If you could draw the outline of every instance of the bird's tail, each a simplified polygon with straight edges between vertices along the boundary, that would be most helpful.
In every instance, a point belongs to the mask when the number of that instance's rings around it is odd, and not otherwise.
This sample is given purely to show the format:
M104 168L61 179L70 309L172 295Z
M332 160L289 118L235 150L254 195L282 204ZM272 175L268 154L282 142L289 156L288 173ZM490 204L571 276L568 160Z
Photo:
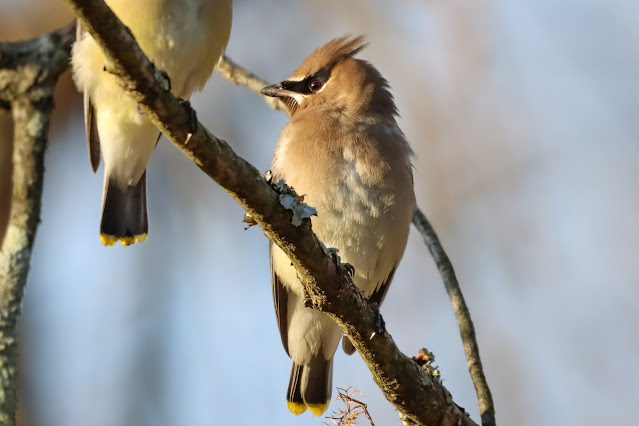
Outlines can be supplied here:
M293 362L291 372L287 396L287 402L289 410L293 413L297 415L301 414L308 409L316 416L322 415L328 407L330 402L332 389L332 358L328 360L323 359L322 355L318 353L318 356L314 356L308 364L300 365Z
M104 245L112 245L119 241L125 246L146 240L148 229L147 204L146 197L146 172L145 170L137 184L131 186L127 185L123 186L119 184L112 178L105 176L104 197L101 224L101 240Z

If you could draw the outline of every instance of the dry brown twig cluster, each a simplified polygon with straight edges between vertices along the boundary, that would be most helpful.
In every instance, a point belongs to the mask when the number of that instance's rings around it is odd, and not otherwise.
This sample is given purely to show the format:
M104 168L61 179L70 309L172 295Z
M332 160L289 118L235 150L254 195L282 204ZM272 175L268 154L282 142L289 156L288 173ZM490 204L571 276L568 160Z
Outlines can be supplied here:
M356 389L351 390L351 387L345 388L341 388L337 387L338 396L334 401L344 403L344 408L332 412L332 416L325 418L331 421L332 424L338 426L352 426L356 425L356 420L362 416L365 416L371 426L375 425L365 403L354 397L362 395L361 392ZM330 426L328 422L323 424Z

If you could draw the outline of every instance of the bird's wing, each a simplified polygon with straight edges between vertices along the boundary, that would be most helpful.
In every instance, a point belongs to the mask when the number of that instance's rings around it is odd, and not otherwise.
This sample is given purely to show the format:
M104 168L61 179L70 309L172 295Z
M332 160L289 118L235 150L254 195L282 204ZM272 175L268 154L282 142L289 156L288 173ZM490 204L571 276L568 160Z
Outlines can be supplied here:
M387 278L371 295L368 299L370 303L377 303L378 307L382 304L385 297L387 293L394 276L397 266L395 266L390 272Z
M387 293L394 276L397 266L395 266L391 271L388 276L386 280L374 291L368 299L370 303L376 303L380 307ZM342 348L346 354L351 355L355 352L355 348L349 339L345 336L343 336L342 343Z
M85 92L83 97L84 99L84 107L85 127L90 159L92 169L95 173L99 167L100 159L100 142L94 110L89 97L88 93Z
M288 345L288 328L287 323L288 291L281 282L275 271L275 268L273 262L273 243L269 242L269 253L271 264L272 288L274 305L278 327L280 332L281 340L286 352L290 357Z
M94 113L94 109L89 96L85 90L83 96L85 127L91 165L94 172L96 172L99 166L100 160L100 143L95 114ZM76 22L76 41L80 40L84 33L86 32L79 21Z

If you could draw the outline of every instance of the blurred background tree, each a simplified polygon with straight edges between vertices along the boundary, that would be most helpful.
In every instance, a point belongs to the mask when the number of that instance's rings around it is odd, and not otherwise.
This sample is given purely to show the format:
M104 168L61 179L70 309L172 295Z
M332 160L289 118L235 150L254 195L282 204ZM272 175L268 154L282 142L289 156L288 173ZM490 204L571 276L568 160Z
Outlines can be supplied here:
M371 45L360 55L374 63L391 83L402 117L400 124L417 153L415 174L418 203L430 217L454 263L471 309L501 425L608 424L627 419L624 408L639 405L637 353L639 242L638 150L639 58L633 42L639 40L639 5L629 2L529 1L525 2L399 1L252 2L237 0L229 56L270 81L281 81L314 48L345 32L367 33ZM148 242L127 248L102 248L98 236L102 178L91 173L85 143L80 98L67 75L59 84L46 163L43 210L21 322L21 395L24 425L156 425L265 424L321 424L321 419L289 415L284 399L290 364L279 342L271 301L266 238L256 229L243 232L241 208L166 141L160 143L149 168L150 233ZM451 309L441 282L418 235L414 233L383 311L389 331L406 354L426 346L435 353L448 390L477 419L475 398ZM216 75L194 103L201 121L260 169L267 170L285 115L267 109L258 97ZM62 2L37 0L0 0L0 40L30 38L67 23L72 17ZM397 424L397 418L357 356L336 358L334 384L359 388L376 424ZM0 122L0 179L6 184L7 123ZM207 254L202 258L191 258L193 251Z

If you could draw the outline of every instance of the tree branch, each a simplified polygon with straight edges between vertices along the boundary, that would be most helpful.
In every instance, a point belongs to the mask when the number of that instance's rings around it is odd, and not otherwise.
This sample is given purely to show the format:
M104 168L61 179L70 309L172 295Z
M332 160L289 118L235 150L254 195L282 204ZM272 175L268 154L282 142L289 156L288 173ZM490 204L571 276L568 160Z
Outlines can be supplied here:
M496 426L494 406L491 393L484 374L473 324L458 281L451 262L444 250L433 228L422 211L418 208L413 215L413 223L422 236L437 266L444 283L457 319L469 370L478 398L482 426Z
M271 84L270 83L262 79L240 66L225 55L223 55L218 62L216 69L228 80L237 85L241 85L246 87L254 93L261 97L272 109L278 110L288 114L288 110L280 99L276 97L265 96L260 93L261 89Z
M0 252L0 425L14 425L16 407L15 384L16 362L16 323L21 310L22 297L29 269L31 252L39 220L44 168L43 162L49 127L49 119L53 106L53 89L60 74L67 68L71 45L74 39L75 26L71 25L36 39L19 43L0 43L0 105L11 109L15 127L13 146L13 187L10 218L5 239Z

